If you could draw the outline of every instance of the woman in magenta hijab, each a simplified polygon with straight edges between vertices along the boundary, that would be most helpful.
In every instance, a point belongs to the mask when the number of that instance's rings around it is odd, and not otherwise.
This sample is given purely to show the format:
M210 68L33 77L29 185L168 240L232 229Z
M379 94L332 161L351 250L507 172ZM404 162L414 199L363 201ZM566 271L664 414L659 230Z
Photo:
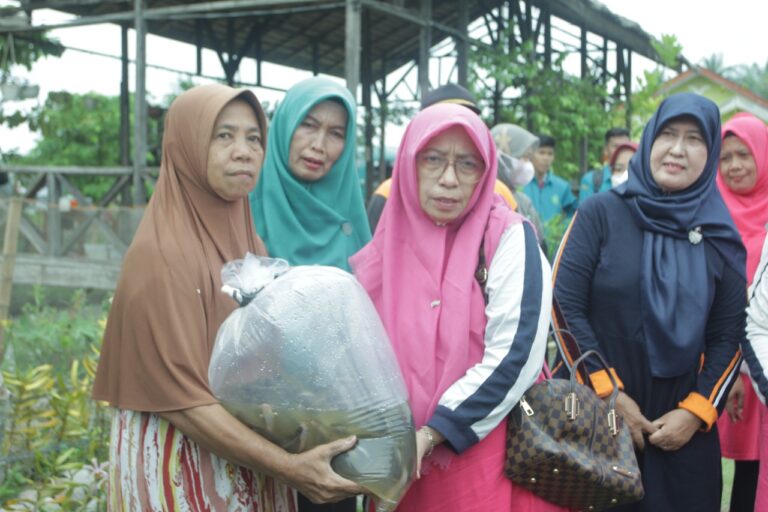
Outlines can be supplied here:
M407 128L397 156L393 176L392 191L372 241L350 260L353 270L375 304L388 333L404 376L417 429L417 450L420 478L415 481L398 507L399 512L445 512L558 510L510 482L503 474L506 416L539 374L543 364L551 303L550 268L538 245L535 232L528 222L507 208L493 190L497 167L496 149L491 134L478 115L459 105L437 104L418 113Z
M747 251L747 283L751 285L757 268L766 234L768 219L768 127L759 119L751 114L743 113L735 116L722 127L723 140L717 184L721 194L732 216ZM734 512L754 510L760 454L760 446L764 445L762 485L766 487L761 493L765 508L768 508L768 424L763 427L763 440L760 442L760 425L766 409L761 405L747 374L743 372L730 393L726 408L728 413L721 416L718 422L722 456L736 460L730 511Z

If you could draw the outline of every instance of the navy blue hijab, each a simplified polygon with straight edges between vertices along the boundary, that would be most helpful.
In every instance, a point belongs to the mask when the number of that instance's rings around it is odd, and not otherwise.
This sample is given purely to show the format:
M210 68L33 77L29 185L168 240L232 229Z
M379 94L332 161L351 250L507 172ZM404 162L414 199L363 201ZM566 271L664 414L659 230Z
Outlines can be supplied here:
M630 161L628 182L613 190L624 199L637 223L644 232L641 276L643 325L652 374L657 377L677 377L695 367L704 349L706 324L714 296L716 276L709 275L704 244L710 244L738 274L746 278L746 253L735 225L717 188L715 179L718 167L721 142L720 109L711 101L697 94L681 93L670 97L663 101L644 129L639 149ZM693 118L699 126L708 150L705 167L700 177L685 190L665 193L656 183L651 172L650 157L652 145L664 126L681 115Z

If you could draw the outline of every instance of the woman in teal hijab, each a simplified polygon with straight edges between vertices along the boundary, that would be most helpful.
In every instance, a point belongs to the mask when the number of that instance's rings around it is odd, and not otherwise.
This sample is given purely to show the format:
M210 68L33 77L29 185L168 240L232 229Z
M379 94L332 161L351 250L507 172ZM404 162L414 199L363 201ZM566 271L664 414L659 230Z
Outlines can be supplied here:
M268 137L265 160L257 186L251 194L250 200L257 231L266 245L270 256L284 258L292 265L313 264L329 265L349 270L347 259L365 245L371 237L355 166L356 112L355 101L347 89L326 78L314 77L303 81L290 88L273 116Z

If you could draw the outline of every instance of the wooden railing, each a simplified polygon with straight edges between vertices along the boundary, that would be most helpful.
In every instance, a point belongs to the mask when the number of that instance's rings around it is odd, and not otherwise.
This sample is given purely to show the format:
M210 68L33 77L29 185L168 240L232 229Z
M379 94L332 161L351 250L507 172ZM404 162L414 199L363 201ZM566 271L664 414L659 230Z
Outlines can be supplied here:
M143 205L133 204L137 196L146 200L147 190L154 186L156 169L147 169L137 177L132 167L111 167L103 168L26 166L0 165L0 172L14 173L16 184L23 184L24 205L19 226L19 235L14 282L111 289L115 286L122 258L133 236L143 213ZM81 177L100 178L102 192L96 196L85 194L77 184L85 181ZM0 216L5 227L8 199L0 198ZM140 188L138 195L135 189L137 184Z

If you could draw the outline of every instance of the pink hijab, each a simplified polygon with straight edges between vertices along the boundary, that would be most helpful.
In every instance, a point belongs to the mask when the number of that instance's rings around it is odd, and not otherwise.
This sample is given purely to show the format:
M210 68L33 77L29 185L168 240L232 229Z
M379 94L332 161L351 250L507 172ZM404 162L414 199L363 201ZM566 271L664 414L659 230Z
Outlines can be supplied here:
M372 241L350 259L353 270L375 304L392 343L407 385L411 407L417 427L424 425L432 416L442 394L472 366L480 361L484 352L485 306L482 291L474 276L484 235L484 250L489 263L506 227L523 221L522 217L508 209L494 191L497 163L496 149L490 132L479 117L465 107L449 104L437 104L418 113L407 128L398 152L393 173L392 190ZM485 163L486 170L461 217L446 226L438 226L422 211L419 200L416 155L434 137L455 125L464 128ZM440 447L444 457L450 457L445 448Z
M747 251L747 282L751 283L757 268L766 234L768 219L768 128L761 120L749 113L740 113L725 123L722 129L723 138L730 134L737 136L750 150L756 164L757 178L754 188L745 194L737 194L727 186L718 171L717 177L717 185L737 227Z

